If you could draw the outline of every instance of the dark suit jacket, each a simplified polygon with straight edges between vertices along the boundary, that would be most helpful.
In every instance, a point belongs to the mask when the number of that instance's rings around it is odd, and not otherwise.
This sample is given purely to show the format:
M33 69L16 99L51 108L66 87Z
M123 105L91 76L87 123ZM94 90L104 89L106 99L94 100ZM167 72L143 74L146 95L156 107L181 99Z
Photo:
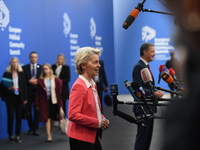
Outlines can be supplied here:
M151 93L150 87L148 83L144 83L141 76L141 70L145 68L147 68L147 67L143 61L141 60L139 60L136 65L135 65L133 69L132 76L133 81L137 82L140 86L142 86L147 96L153 95ZM138 105L134 105L133 109L134 111L134 113L143 113L141 109ZM156 112L157 108L156 110L156 106L150 106L153 111ZM148 109L144 106L143 106L146 112L149 113ZM153 81L153 86L154 84L154 79ZM152 76L153 78L153 75Z
M101 59L100 62L99 62L101 66L99 70L99 78L101 87L102 88L97 90L102 90L106 87L108 87L108 84L105 71L104 67L104 63Z
M32 64L28 64L26 65L25 65L22 67L25 74L26 83L27 87L27 91L28 97L35 97L36 88L37 87L29 83L29 81L32 77L31 72L31 67L30 65ZM38 64L37 65L37 71L36 78L39 79L42 71L42 66Z
M69 87L68 83L70 80L70 67L68 65L64 65L63 64L62 69L60 73L59 78L61 79L63 83L62 90L62 99L64 100L69 99ZM55 75L56 75L55 71L56 71L57 66L55 63L53 66L52 64L52 68Z
M18 72L18 79L19 77L18 83L20 91L20 97L22 102L26 100L27 100L26 82L25 79L24 72ZM2 95L2 100L8 102L12 102L14 100L15 96L14 92L10 90L8 90L8 87L4 86L4 85L1 81ZM12 73L8 72L5 72L3 75L3 77L7 78L12 79Z
M49 103L47 99L46 88L45 84L43 79L38 79L38 82L36 90L36 97L35 104L36 108L39 108L39 111L40 117L39 117L41 122L46 122L49 116L49 106L48 108ZM62 107L63 105L61 97L62 87L62 80L60 80L60 79L56 77L55 80L55 91L57 100L57 104L58 108ZM59 118L59 113L60 109L59 108L57 113L58 115L58 120Z

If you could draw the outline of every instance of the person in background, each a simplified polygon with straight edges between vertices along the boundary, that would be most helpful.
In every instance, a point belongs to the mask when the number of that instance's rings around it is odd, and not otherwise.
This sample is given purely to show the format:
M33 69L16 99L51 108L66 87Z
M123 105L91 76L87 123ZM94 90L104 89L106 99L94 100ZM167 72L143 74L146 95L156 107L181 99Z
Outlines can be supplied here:
M70 82L70 67L64 63L66 63L66 60L63 54L59 54L57 57L56 64L52 65L52 67L54 74L55 75L62 80L63 85L62 86L62 94L63 106L63 110L66 115L66 100L70 99L69 98L69 87L68 83Z
M18 58L14 57L12 58L11 59L9 65L3 75L2 82L1 80L2 96L2 100L6 102L7 112L8 119L7 120L8 129L8 133L10 141L14 141L18 143L19 143L23 142L20 140L21 128L21 124L22 120L21 117L22 109L23 105L27 103L26 83L24 73L21 66ZM16 119L15 128L15 132L16 136L13 135L14 115Z
M97 75L101 66L99 60L100 50L90 47L82 47L76 51L75 58L76 71L79 75L79 76L72 86L70 93L68 113L69 123L67 131L67 135L69 136L70 148L72 150L80 150L84 149L91 150L102 150L101 143L100 145L99 137L101 137L102 131L108 129L109 124L109 120L104 117L101 112L101 105L99 97L97 92L97 88L95 83L92 78Z
M154 82L153 74L151 73L149 63L154 60L155 53L155 49L153 44L149 43L145 43L141 45L140 50L140 59L135 65L133 69L132 74L133 81L138 83L144 90L147 96L151 96L152 95L151 90L151 88L148 83L144 83L141 76L141 70L145 68L148 68L152 76L153 80L153 81L152 85L156 84ZM147 127L140 125L138 125L137 130L137 132L135 144L135 150L149 150L152 137L153 130L154 120L153 118L147 118L144 123ZM139 105L134 105L133 109L136 118L140 117L145 114L144 113L140 107ZM164 94L164 92L160 91L154 91L154 95L157 97L162 97ZM156 106L150 106L151 109L155 114L157 110ZM143 106L145 111L147 114L151 114L151 112L144 106Z
M38 82L36 90L36 96L35 105L37 110L38 108L40 116L40 121L45 123L47 138L47 142L51 142L52 140L52 133L54 125L54 121L57 120L59 120L61 114L62 115L63 115L62 102L61 93L62 95L62 80L61 80L54 75L53 76L53 71L50 64L46 63L45 63L42 68L43 69L42 72L41 76L38 80Z
M176 57L175 56L175 52L174 51L170 51L170 58L171 56L170 60L166 61L166 65L165 65L168 69L172 68L175 72L176 73L176 77L180 80L180 63ZM168 85L170 89L170 90L174 91L175 90L174 86L173 86L170 84L168 84ZM174 98L175 94L171 93L171 98Z
M28 122L29 130L27 134L29 135L32 134L35 136L39 136L38 127L39 129L39 115L38 111L35 107L35 96L36 92L37 80L40 76L42 69L41 65L37 63L38 59L38 54L35 52L31 52L29 56L30 62L30 64L24 65L23 68L25 75L27 87L28 101L27 105L26 105L29 111L30 116L28 120Z
M103 90L105 93L108 89L108 84L105 71L104 66L104 62L101 60L99 60L99 62L101 66L99 70L99 72L97 76L94 76L94 80L97 86L98 93L101 103L101 107L102 105L101 109L102 113L103 113Z
M174 51L170 51L170 60L166 61L166 66L168 69L171 68L175 70L176 74L180 75L179 74L179 71L178 70L180 66L180 63L176 57L175 52Z

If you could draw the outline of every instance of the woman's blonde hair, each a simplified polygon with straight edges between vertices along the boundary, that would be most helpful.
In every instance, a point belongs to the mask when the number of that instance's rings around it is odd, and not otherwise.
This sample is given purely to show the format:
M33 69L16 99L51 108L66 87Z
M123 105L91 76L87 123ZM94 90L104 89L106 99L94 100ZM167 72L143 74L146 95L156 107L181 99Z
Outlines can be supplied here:
M17 70L18 72L22 72L23 70L20 64L20 62L18 58L16 57L12 57L9 62L9 64L7 68L6 67L6 72L12 72L12 65L11 65L13 60L16 59L18 62L18 66Z
M89 57L94 54L97 54L99 56L101 55L101 51L99 49L91 47L83 47L81 48L76 51L74 59L75 59L76 73L80 74L84 73L83 72L81 65L83 64L85 64L89 61Z
M57 67L58 65L57 60L59 56L62 56L64 59L64 61L62 65L65 65L66 64L66 60L64 54L60 54L57 56L56 63Z
M53 73L53 71L51 65L48 63L44 63L46 64L43 64L42 68L45 66L46 66L51 70L50 74L50 78L54 78L55 76ZM46 76L43 69L42 70L42 72L40 77L41 79L45 79Z

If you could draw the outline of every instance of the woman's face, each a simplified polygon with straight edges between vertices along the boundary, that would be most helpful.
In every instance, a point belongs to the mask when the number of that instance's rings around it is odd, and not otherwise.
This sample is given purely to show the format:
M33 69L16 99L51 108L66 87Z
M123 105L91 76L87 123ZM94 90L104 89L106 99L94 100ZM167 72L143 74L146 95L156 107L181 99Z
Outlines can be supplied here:
M12 59L11 64L12 71L13 70L17 70L19 63L17 59Z
M43 66L43 71L46 76L49 75L50 75L51 71L51 69L46 65Z
M63 56L58 56L57 60L57 64L60 65L64 64L64 60L65 61Z
M83 76L85 75L90 78L94 77L94 76L98 75L99 69L101 66L99 63L99 56L96 54L91 55L89 58L89 62L88 60L87 64L83 64L82 67L83 71L84 69Z

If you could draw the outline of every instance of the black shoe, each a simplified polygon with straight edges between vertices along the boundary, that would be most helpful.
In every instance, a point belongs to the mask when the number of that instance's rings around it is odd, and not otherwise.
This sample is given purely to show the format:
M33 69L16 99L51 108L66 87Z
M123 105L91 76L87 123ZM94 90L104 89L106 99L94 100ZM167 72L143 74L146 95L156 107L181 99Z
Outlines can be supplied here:
M31 135L33 132L34 131L30 130L27 132L27 135Z
M40 136L40 134L36 131L32 133L34 134L32 135L36 136Z
M21 141L19 136L18 135L15 139L16 144L17 143L21 143L23 141Z
M45 142L52 142L52 138L47 138L47 141Z
M11 141L15 141L15 137L13 136L9 136L9 140Z
M45 142L52 142L52 140L48 140Z

